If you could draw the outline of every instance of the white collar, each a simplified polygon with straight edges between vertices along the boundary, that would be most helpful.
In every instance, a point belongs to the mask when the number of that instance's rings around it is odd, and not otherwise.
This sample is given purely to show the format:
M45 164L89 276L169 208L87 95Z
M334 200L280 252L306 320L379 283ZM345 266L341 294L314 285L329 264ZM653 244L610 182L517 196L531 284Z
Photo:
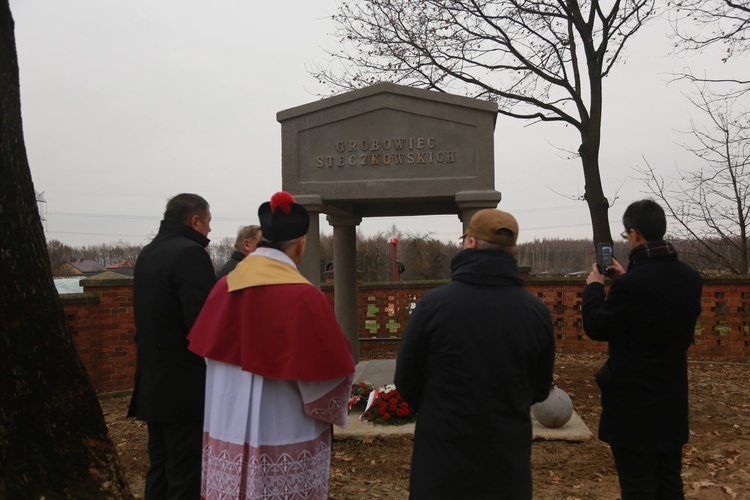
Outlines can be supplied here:
M293 260L289 256L283 252L277 249L268 247L259 247L250 255L256 255L265 257L279 261L287 263L291 265L296 269L297 267Z

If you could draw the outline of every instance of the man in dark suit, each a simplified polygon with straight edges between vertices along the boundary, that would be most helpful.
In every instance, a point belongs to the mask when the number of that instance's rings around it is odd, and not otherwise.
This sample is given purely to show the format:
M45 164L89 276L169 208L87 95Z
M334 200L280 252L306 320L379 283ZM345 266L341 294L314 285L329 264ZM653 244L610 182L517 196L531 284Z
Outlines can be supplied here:
M257 245L262 238L262 232L259 225L248 225L240 228L237 235L233 252L229 260L223 266L216 276L217 280L228 274L248 255L257 249Z
M652 200L642 200L629 205L623 216L624 231L622 235L631 248L627 273L617 261L607 270L613 281L606 298L604 284L605 278L596 265L588 276L582 299L583 328L591 339L609 342L609 359L595 377L601 391L602 410L598 438L610 444L618 474L623 500L684 498L681 471L682 448L688 440L688 400L687 351L694 338L695 324L701 310L702 281L697 272L678 260L675 248L662 239L667 231L664 210Z
M213 266L206 250L211 217L209 206L205 199L195 194L180 194L169 200L157 236L140 253L134 269L134 309L137 350L135 385L128 415L146 421L148 425L150 467L146 478L145 499L200 499L200 490L205 379L204 359L189 351L187 336L215 282Z

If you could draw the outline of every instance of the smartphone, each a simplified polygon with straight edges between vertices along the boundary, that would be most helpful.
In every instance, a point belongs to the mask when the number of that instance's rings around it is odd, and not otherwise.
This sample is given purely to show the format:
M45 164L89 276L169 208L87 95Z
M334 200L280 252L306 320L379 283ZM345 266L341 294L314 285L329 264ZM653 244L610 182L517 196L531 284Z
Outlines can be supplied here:
M612 266L614 257L613 252L613 247L612 243L596 243L597 265L600 273L607 276L610 272L609 267Z

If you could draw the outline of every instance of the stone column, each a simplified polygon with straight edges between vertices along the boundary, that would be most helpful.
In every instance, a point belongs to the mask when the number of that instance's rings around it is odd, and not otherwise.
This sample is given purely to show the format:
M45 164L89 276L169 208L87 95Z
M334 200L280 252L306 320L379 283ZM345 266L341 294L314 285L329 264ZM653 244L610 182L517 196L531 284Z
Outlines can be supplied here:
M300 273L319 289L321 285L320 246L320 229L319 216L323 206L321 197L316 195L300 195L294 196L296 202L304 207L308 210L310 217L310 226L307 235L306 250L302 261L299 266Z
M362 218L353 216L334 216L328 215L327 220L333 228L334 248L334 300L335 312L340 325L350 342L355 362L359 362L359 339L358 298L356 261L356 226L361 223Z
M502 197L498 191L492 190L477 190L475 191L460 191L455 194L455 199L459 209L458 218L463 222L463 231L466 230L471 219L476 212L482 209L489 208L496 208Z

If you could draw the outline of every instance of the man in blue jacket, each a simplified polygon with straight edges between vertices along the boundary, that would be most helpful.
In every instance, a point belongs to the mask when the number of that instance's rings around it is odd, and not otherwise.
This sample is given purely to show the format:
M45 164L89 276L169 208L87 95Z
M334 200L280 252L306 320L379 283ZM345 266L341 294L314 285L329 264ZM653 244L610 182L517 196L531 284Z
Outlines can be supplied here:
M128 415L147 422L150 466L146 479L145 499L200 499L201 464L203 433L203 417L206 367L203 358L189 351L187 336L215 282L214 269L206 249L211 217L208 202L198 195L183 193L169 200L158 233L152 242L145 246L138 257L134 270L134 312L136 332L137 358L135 385Z
M416 499L532 499L532 488L530 460L532 436L531 405L547 398L551 389L555 348L550 310L541 300L526 291L514 256L518 234L518 224L511 214L493 209L477 211L464 234L464 249L452 260L452 282L424 294L410 317L402 339L396 367L395 385L406 401L418 410L410 482L410 497Z
M605 295L604 276L594 264L582 296L583 328L591 339L609 342L609 359L595 377L601 391L602 411L599 428L599 439L610 444L618 474L623 500L684 498L681 471L682 448L688 440L688 398L687 351L694 338L695 324L701 310L702 281L697 272L678 260L675 248L663 239L666 232L666 219L663 209L652 200L641 200L630 205L623 214L624 237L630 246L628 271L615 261L608 274L613 280L608 295Z

